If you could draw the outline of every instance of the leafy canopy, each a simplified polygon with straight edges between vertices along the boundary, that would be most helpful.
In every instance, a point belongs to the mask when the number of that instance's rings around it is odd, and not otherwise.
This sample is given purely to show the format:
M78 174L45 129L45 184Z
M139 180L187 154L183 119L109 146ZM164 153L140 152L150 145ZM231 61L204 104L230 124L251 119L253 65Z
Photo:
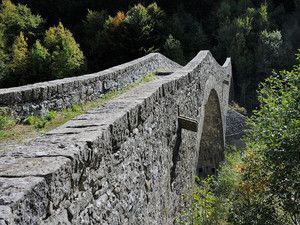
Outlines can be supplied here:
M67 28L66 30L60 21L58 26L50 27L46 32L44 40L45 46L49 51L52 57L52 61L50 66L50 70L52 78L61 78L78 75L82 73L85 68L85 58L77 43L73 37L71 32Z

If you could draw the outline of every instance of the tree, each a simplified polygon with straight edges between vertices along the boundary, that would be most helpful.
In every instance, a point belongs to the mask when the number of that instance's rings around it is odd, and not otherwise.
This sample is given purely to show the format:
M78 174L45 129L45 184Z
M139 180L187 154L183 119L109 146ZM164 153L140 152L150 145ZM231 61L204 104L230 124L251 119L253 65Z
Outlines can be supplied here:
M284 211L289 217L290 223L299 224L300 218L300 136L299 132L300 128L300 71L300 64L291 71L282 71L278 73L274 73L270 78L266 79L266 82L261 84L259 94L260 109L255 111L252 117L251 128L248 137L248 148L252 149L256 149L257 154L261 155L263 161L262 166L263 171L265 171L265 175L268 179L265 185L267 190L266 194L271 201L279 201ZM300 54L297 58L300 62Z
M256 72L258 76L258 80L259 80L266 77L272 70L272 68L274 68L279 65L280 65L280 58L282 54L282 44L283 44L281 32L279 31L275 31L269 32L265 30L260 33L260 34L257 47L255 51L256 64L257 66Z
M188 12L186 12L182 7L184 6L179 6L177 11L170 17L169 22L170 32L174 38L180 41L184 54L186 61L190 61L199 51L199 50L210 49L211 47L210 41L203 28L202 24L194 17Z
M82 52L79 48L79 44L77 44L70 31L64 28L61 22L59 22L58 26L49 28L46 33L44 40L45 46L48 49L52 59L51 61L50 68L51 78L55 79L79 75L85 70L85 58Z
M87 51L88 54L93 56L94 57L97 52L97 50L99 47L99 43L104 27L105 22L108 18L107 12L105 11L98 12L96 11L88 10L88 15L87 13L86 18L83 22L84 37L83 38L82 44L83 49Z
M183 52L182 50L180 41L177 40L173 38L174 37L170 34L168 39L166 41L163 47L163 52L165 56L177 62L182 65L185 63L184 56L183 57Z
M92 46L96 48L93 50L95 58L97 59L94 64L102 65L102 68L113 66L135 58L140 57L151 52L153 52L161 50L166 39L167 38L165 26L165 13L158 7L156 3L154 3L146 7L140 4L133 6L125 13L121 11L118 12L115 17L109 16L105 21L102 28L101 25L97 27L96 37ZM91 18L92 14L89 14L87 19L85 28L92 24ZM93 13L95 16L104 18L104 13Z
M5 47L6 45L6 41L4 36L4 32L2 28L1 27L1 23L0 26L0 59L4 61L4 60L6 61L8 56L7 56Z
M5 81L9 75L9 69L8 67L4 62L0 61L0 86L2 86L5 82Z
M20 35L16 38L12 48L12 61L10 65L11 68L14 74L14 80L16 80L18 84L25 84L26 78L27 80L28 64L28 45L24 36L23 32L20 32Z
M51 61L51 56L47 49L41 45L40 41L38 39L31 50L30 50L28 62L30 76L27 82L31 83L32 82L39 82L43 81L50 80L51 76L49 69L49 68Z
M11 48L14 42L16 37L22 32L27 37L30 44L34 43L34 39L38 37L42 34L42 25L44 24L45 20L38 15L32 15L31 10L24 5L18 4L17 6L13 4L10 0L3 0L0 9L0 48L4 49L6 55L10 55L12 49Z
M140 4L136 5L127 11L124 21L124 30L123 43L126 48L129 52L132 58L138 57L151 52L159 51L164 43L166 39L164 27L165 25L165 15L163 11L158 7L156 3L154 3L146 7Z

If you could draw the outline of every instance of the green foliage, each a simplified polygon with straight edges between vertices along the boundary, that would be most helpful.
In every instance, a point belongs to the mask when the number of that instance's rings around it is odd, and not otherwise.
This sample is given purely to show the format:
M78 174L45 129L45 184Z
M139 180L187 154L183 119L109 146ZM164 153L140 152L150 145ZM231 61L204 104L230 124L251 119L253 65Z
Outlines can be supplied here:
M234 224L282 224L282 220L279 211L279 206L277 201L269 201L266 192L266 184L268 181L263 170L262 169L262 165L264 162L261 157L257 154L251 151L247 151L241 155L239 162L235 164L236 173L238 174L239 179L235 187L230 191L235 195L230 197L230 202L227 207L228 207L228 221ZM226 195L223 195L222 198L226 197ZM219 186L220 188L224 183Z
M247 151L241 155L240 160L236 160L236 166L240 179L234 182L239 186L224 189L228 191L221 191L226 184L232 176L226 177L227 172L222 168L219 174L219 179L216 192L224 196L224 193L234 193L231 197L225 196L230 199L228 221L234 224L299 224L300 175L300 153L299 149L300 143L299 133L300 125L300 107L299 105L300 93L299 89L300 85L299 64L291 71L282 71L277 74L275 73L263 83L261 84L258 99L260 103L260 109L255 111L249 122L250 128L247 138ZM228 165L227 161L224 165Z
M50 122L56 117L57 113L58 112L56 112L52 110L48 112L46 116L46 120Z
M282 45L283 43L282 36L280 31L276 31L268 32L264 29L260 34L259 38L258 39L258 45L256 49L255 55L257 68L256 69L257 73L261 76L259 77L265 78L267 74L269 74L272 68L273 68L277 65L280 64L280 58L282 54Z
M2 26L1 25L0 23L0 57L1 61L6 61L8 57L7 53L6 44L7 46L6 41L6 40L4 36L4 31Z
M163 44L164 55L169 58L177 62L182 65L184 65L185 61L184 59L183 52L182 50L180 41L177 40L170 34L167 40L166 39L164 46Z
M24 121L25 124L32 125L36 124L39 120L39 118L35 116L31 115L32 116L28 116Z
M79 48L79 44L77 44L70 31L64 28L61 22L60 22L57 27L52 27L47 30L44 40L45 45L51 54L52 60L50 67L50 71L52 78L56 79L59 78L63 78L71 76L75 76L80 74L84 71L85 67L85 59L82 52Z
M28 45L24 36L23 32L20 32L20 35L16 38L14 43L12 47L12 61L10 65L11 68L13 72L16 77L14 78L19 81L19 83L24 84L25 82L28 69Z
M182 224L201 224L203 225L216 224L216 220L215 222L214 217L216 208L215 207L217 199L215 195L213 194L211 184L212 186L212 181L213 177L209 177L201 180L197 177L196 178L198 184L189 188L191 188L191 194L185 200L186 204L185 211L181 213L180 218L175 222Z
M188 12L187 12L182 8L179 7L177 11L170 17L168 25L170 28L172 36L176 39L180 41L184 55L185 61L189 61L202 49L210 49L211 45L207 35L203 28L203 25L197 20Z
M237 18L236 21L237 26L242 33L246 35L248 35L251 31L253 29L252 26L252 22L253 18L248 16L244 17L246 18L240 18L242 17Z
M103 41L103 33L105 21L109 18L106 11L96 12L97 11L88 10L88 14L86 16L86 20L83 21L83 26L82 28L85 35L83 35L82 40L82 47L88 54L88 56L89 66L92 71L100 70L99 65L99 63L93 63L99 61L100 61L99 56L101 59L101 52L99 52L100 48L104 46L101 46L101 45ZM82 33L82 30L79 31Z
M3 61L6 65L5 74L2 75L2 82L0 81L1 86L20 85L24 84L28 82L28 64L29 50L28 41L31 43L33 39L40 35L42 25L45 21L39 16L33 15L30 10L30 9L25 6L20 4L16 5L12 4L12 2L8 0L3 0L0 9L0 55Z
M252 117L251 127L248 139L248 148L255 149L259 144L258 153L264 160L262 167L269 179L268 186L269 200L272 201L278 200L282 206L282 210L287 213L291 221L295 224L300 220L300 167L300 138L299 134L300 126L300 93L299 89L300 85L300 66L296 65L292 71L282 71L278 74L274 73L270 78L266 79L266 82L261 84L259 94L260 109L255 111Z
M11 47L15 41L16 37L22 32L24 36L28 37L30 41L34 38L40 35L41 33L42 26L45 21L38 15L32 15L31 10L24 5L19 4L15 5L9 0L2 0L2 4L0 6L0 30L2 34L0 40L0 46L4 51L7 59L8 60L10 55Z
M165 22L166 18L165 13L158 7L156 3L154 3L146 7L140 4L132 6L126 13L119 11L115 17L107 16L105 12L95 12L89 11L86 20L84 23L84 28L88 30L95 38L90 44L86 44L87 48L87 51L91 53L91 63L88 65L93 65L92 68L96 65L101 65L107 67L122 63L129 60L142 56L151 52L155 52L162 48L166 38ZM106 19L104 23L102 22Z
M32 115L27 117L24 121L25 124L32 125L36 129L40 129L45 128L47 124L54 120L57 114L57 113L53 111L49 111L45 117L36 116Z
M236 101L232 101L229 103L229 107L241 114L245 116L247 116L247 110L243 107L239 106L238 103L234 102Z
M137 52L138 53L143 54L142 50L143 51L149 52L149 49L156 49L155 52L163 45L165 38L164 39L165 30L164 32L165 24L165 15L164 11L159 8L156 3L152 3L147 8L140 4L136 5L127 11L124 21L125 31L128 36L124 36L125 40L130 41L130 45L134 46Z
M10 72L8 67L4 62L0 61L0 86L4 84L2 83L4 83L6 78L9 76L9 72Z
M39 40L37 40L30 51L29 56L28 62L30 76L28 80L28 82L38 82L48 80L50 79L50 75L49 68L51 61L51 56L47 49L43 47Z
M74 105L72 105L72 110L73 112L77 112L81 111L81 107L76 104Z
M219 175L219 179L216 192L222 195L232 192L235 193L230 197L224 196L230 200L228 220L234 224L299 224L300 188L300 153L299 149L300 143L299 133L300 125L300 107L299 105L300 93L299 89L300 85L299 64L291 71L282 71L277 74L275 73L263 83L261 84L258 99L260 103L260 109L255 111L249 122L250 128L247 138L247 151L236 162L236 166L240 179L235 182L237 186L224 189L227 191L221 191L226 185L226 183L231 183L229 178L234 176L225 177L229 173L225 171L223 166ZM227 161L224 165L228 165Z
M285 68L290 68L295 63L294 54L300 47L300 37L299 28L300 14L299 1L257 0L218 0L214 1L204 0L175 1L159 0L159 7L156 3L145 7L137 1L119 0L112 2L91 0L87 1L53 1L49 4L45 2L36 0L15 0L13 5L9 0L3 0L0 9L0 60L9 67L12 59L12 46L16 38L22 31L27 40L29 55L37 39L43 40L42 26L45 21L38 15L32 14L27 6L20 4L25 4L31 7L33 11L41 13L48 21L48 26L56 23L59 18L70 28L85 53L89 71L96 71L128 61L154 51L160 51L166 54L181 55L181 51L177 44L169 38L170 33L175 40L180 41L183 57L179 56L173 57L180 62L190 60L202 49L209 49L221 64L228 56L232 57L234 80L233 84L238 103L249 111L258 106L256 91L258 84L266 78L272 69L281 70ZM55 59L55 63L50 63L51 69L47 66L41 66L45 62L29 63L28 67L35 65L32 72L29 68L24 82L28 83L59 77L69 76L75 72L68 72L76 62L69 63L70 56L65 56L69 50L62 50L61 45L59 51L51 50L40 40L41 45L46 48L51 56L51 60ZM18 85L16 77L12 71L4 83L8 85ZM62 66L67 59L66 70L56 76ZM173 54L169 53L169 47L164 47L169 40ZM47 68L38 75L37 72L43 67Z
M37 38L42 38L42 26L45 21L38 15L33 15L30 9L21 4L15 5L9 0L3 0L0 9L0 54L2 63L9 66L11 73L5 72L1 72L1 77L0 81L2 86L13 86L59 78L80 75L85 71L85 58L79 48L79 44L76 43L70 31L64 28L61 22L57 27L52 27L47 30L44 39L45 48ZM6 82L2 81L4 76Z
M12 119L10 114L11 114L10 110L7 108L0 108L0 130L2 130L13 127L14 126L18 123L18 120L14 119Z
M231 6L228 2L222 1L218 9L217 10L216 17L217 17L219 21L225 21L229 19L231 14Z

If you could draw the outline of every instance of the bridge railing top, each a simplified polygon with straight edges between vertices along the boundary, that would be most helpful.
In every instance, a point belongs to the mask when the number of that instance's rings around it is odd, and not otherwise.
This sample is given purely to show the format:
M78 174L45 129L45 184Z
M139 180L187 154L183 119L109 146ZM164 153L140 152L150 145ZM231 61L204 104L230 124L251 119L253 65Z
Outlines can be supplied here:
M150 53L150 54L132 61L98 72L75 77L72 77L43 82L16 87L0 89L0 106L12 106L16 104L23 104L27 102L38 102L46 100L50 100L56 98L60 98L68 92L79 92L80 86L86 86L86 89L91 89L95 96L99 92L107 88L103 82L109 81L110 85L114 85L118 88L122 88L123 86L141 78L149 73L153 73L160 66L170 65L173 67L179 67L181 66L159 53ZM91 94L87 94L79 98L85 98ZM56 96L58 92L59 96Z

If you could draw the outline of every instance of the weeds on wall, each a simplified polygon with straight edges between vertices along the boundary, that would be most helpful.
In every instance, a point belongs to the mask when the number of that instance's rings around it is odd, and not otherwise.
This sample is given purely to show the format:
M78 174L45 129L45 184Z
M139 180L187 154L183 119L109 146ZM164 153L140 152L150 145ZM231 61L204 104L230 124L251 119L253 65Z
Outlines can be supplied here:
M31 125L36 129L40 129L45 128L46 124L52 122L50 121L54 120L57 114L57 112L51 110L50 113L49 111L45 117L35 116L32 115L26 118L23 122L24 124Z
M0 111L0 130L2 130L10 128L14 126L18 123L18 120L14 119L12 119L11 114L11 110L8 108L1 108Z
M0 109L0 142L3 142L11 140L21 140L26 138L30 133L41 132L46 132L59 126L80 115L88 111L98 107L103 104L131 90L137 86L144 83L149 82L156 78L154 74L148 74L140 80L128 85L124 88L118 91L113 91L104 95L96 101L88 102L84 104L74 104L69 108L65 109L60 112L53 111L49 111L46 116L43 117L31 115L22 121L11 119L10 114L11 110L4 108Z

